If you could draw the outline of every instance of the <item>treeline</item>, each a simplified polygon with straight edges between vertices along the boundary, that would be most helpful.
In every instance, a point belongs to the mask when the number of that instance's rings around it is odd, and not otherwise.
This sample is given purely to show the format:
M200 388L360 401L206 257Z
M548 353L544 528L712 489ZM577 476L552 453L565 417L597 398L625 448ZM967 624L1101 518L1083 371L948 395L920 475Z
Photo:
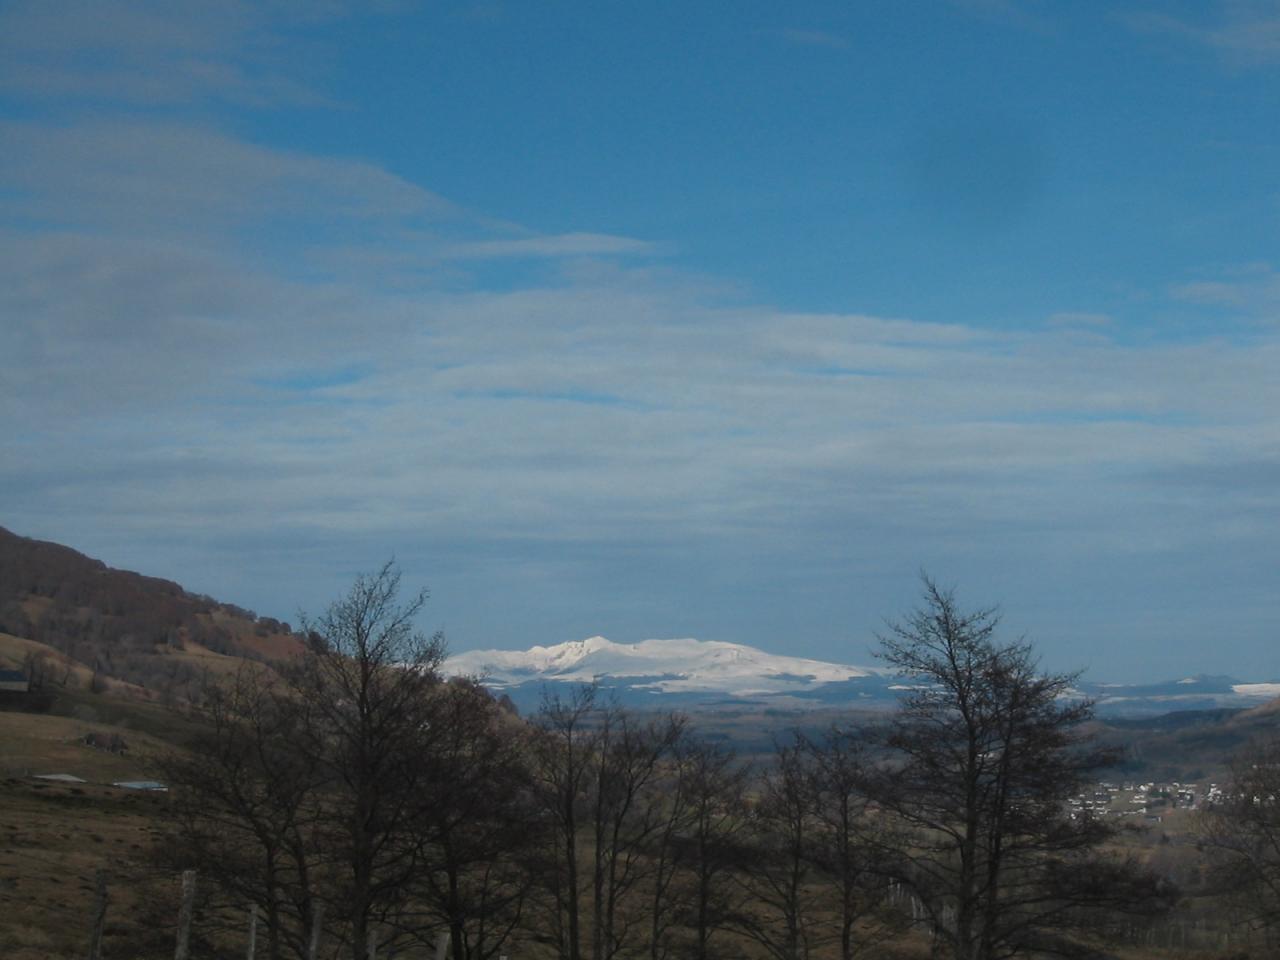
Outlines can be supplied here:
M161 847L169 867L199 870L206 894L199 930L213 950L223 920L238 930L248 904L265 920L260 945L268 958L305 958L315 937L356 960L434 941L445 931L455 960L540 956L579 960L758 957L797 960L869 956L909 945L968 960L1063 950L1169 907L1176 894L1156 877L1108 850L1111 831L1102 821L1070 818L1064 802L1111 758L1080 733L1089 705L1065 698L1071 677L1041 675L1026 644L999 645L991 612L964 613L949 594L926 582L925 604L882 640L886 661L922 682L883 728L782 738L769 762L749 767L721 742L704 739L682 716L630 713L587 686L546 700L537 714L523 721L473 682L439 678L444 642L412 627L425 597L398 603L398 575L391 566L362 579L317 622L302 626L313 640L304 656L275 676L249 670L208 697L210 732L196 752L166 759L162 773L174 792L167 840Z

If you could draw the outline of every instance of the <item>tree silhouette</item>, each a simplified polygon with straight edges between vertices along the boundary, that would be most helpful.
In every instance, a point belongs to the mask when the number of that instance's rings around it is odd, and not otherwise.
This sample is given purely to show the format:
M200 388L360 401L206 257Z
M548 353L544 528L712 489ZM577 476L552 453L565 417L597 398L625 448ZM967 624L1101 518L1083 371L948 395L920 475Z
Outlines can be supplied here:
M880 638L880 656L913 686L887 730L885 741L893 760L868 781L868 794L897 827L880 839L889 874L919 897L938 944L958 960L994 960L1065 944L1065 932L1098 922L1097 910L1139 910L1159 903L1157 882L1130 863L1104 859L1097 851L1114 831L1099 819L1068 814L1066 802L1114 758L1111 752L1093 745L1081 726L1092 717L1093 703L1071 693L1075 674L1043 674L1027 641L1000 644L994 639L999 620L996 610L963 611L952 594L924 576L924 604Z

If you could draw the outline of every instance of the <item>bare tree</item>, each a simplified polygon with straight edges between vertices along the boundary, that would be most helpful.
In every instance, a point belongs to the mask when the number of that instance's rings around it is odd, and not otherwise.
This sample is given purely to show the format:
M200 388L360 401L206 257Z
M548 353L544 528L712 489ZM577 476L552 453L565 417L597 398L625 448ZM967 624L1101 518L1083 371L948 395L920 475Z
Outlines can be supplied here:
M594 766L592 807L593 857L593 960L611 960L627 943L637 918L624 909L630 894L650 866L654 842L662 831L664 798L657 790L662 763L680 737L686 721L673 713L646 721L613 703L600 712Z
M665 797L654 845L652 876L649 892L650 907L648 940L650 960L662 960L672 953L673 945L670 933L677 924L677 917L682 904L681 887L677 882L678 862L676 851L676 841L691 826L690 777L697 751L706 744L687 726L673 744L671 760L664 767L657 785Z
M818 906L812 881L815 818L811 756L799 734L787 740L776 740L773 761L758 785L759 796L751 812L751 847L739 873L753 907L737 918L740 928L777 960L808 960L824 939L817 919Z
M455 680L443 685L437 694L439 732L431 747L429 795L415 823L423 866L414 885L414 893L424 901L429 929L448 928L454 960L487 960L501 953L524 919L533 881L529 862L540 840L541 825L533 809L532 782L523 756L527 738L520 725L484 689L469 681Z
M28 681L30 691L42 691L49 682L52 672L50 665L50 657L48 651L31 649L27 652L23 660L23 670Z
M336 887L326 915L342 922L341 932L349 938L353 960L367 960L371 925L392 923L406 907L405 896L419 863L420 846L413 842L412 826L427 798L430 766L422 761L437 734L435 692L445 651L442 634L424 635L414 624L428 597L424 590L402 605L399 601L400 572L390 561L375 574L359 576L346 596L332 604L318 620L303 617L302 631L315 639L287 678L307 714L294 748L322 772L324 793L323 846Z
M935 938L958 960L991 960L1028 953L1060 940L1061 932L1082 924L1089 908L1126 908L1152 902L1156 882L1127 864L1103 860L1096 852L1113 831L1099 819L1068 817L1065 803L1113 756L1089 743L1080 726L1092 716L1092 704L1071 694L1073 675L1042 674L1027 642L999 645L994 638L999 619L993 609L964 612L951 594L925 578L923 605L881 637L881 657L914 684L888 729L886 743L895 755L894 764L867 782L873 801L901 826L897 836L884 846L894 877L917 895L931 919Z
M260 669L244 667L228 682L209 686L205 694L207 728L187 751L167 754L158 760L159 774L171 788L170 827L180 842L164 844L161 849L173 869L198 868L200 875L223 891L237 911L245 902L257 905L265 920L265 944L267 960L304 956L305 942L317 902L315 858L311 836L318 819L319 771L307 756L293 749L303 714L271 675Z
M1233 759L1230 779L1221 798L1200 815L1199 838L1212 854L1214 886L1234 900L1243 914L1243 921L1253 928L1272 928L1280 926L1280 740L1269 740L1254 744Z
M579 831L589 821L585 807L600 734L591 724L598 691L593 685L575 687L567 699L556 693L547 693L533 723L535 730L530 745L537 798L544 816L550 825L547 863L543 875L554 903L547 937L564 960L582 960L582 887L579 858Z
M899 925L885 905L886 884L880 869L877 838L881 826L864 788L873 764L867 746L867 732L833 725L817 738L802 738L801 742L810 759L809 772L812 779L810 794L815 825L810 829L812 859L818 876L835 891L840 960L851 960L865 948L874 947L896 932Z
M748 819L745 795L751 772L748 766L739 763L732 749L694 736L679 754L681 789L688 815L680 830L667 843L676 869L672 916L687 935L674 953L697 960L713 960L720 955L719 947L725 933L733 928L742 913L743 888L730 880L742 863Z

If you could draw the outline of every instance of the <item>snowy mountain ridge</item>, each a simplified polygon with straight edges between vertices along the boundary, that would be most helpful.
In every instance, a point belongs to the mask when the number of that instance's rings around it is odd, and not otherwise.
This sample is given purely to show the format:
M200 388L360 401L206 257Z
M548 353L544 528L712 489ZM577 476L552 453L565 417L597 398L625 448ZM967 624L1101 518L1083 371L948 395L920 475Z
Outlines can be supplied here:
M510 695L522 708L536 708L544 692L560 684L599 682L611 695L633 705L696 707L753 703L791 709L818 708L891 709L911 683L889 670L773 654L747 645L689 638L650 639L628 644L597 637L523 650L476 650L459 653L444 663L445 675L478 677L493 691ZM1080 681L1072 695L1094 698L1100 712L1111 714L1154 714L1177 710L1251 707L1280 697L1280 682L1244 682L1228 676L1201 675L1175 680L1137 685Z
M600 677L626 681L631 688L656 693L712 693L740 696L772 695L799 692L817 685L880 675L877 669L772 654L749 646L722 641L706 641L689 638L644 640L633 644L616 643L600 636L549 646L535 646L525 651L493 650L470 651L451 657L444 667L449 675L477 675L496 690L535 681L589 682Z

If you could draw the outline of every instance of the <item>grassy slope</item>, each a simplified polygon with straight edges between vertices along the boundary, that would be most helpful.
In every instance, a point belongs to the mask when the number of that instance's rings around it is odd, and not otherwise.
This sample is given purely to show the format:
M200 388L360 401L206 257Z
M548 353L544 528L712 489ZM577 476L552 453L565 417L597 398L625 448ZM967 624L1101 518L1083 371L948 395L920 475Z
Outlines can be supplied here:
M148 758L181 742L194 731L190 721L152 705L81 694L65 694L54 705L64 715L0 712L0 918L0 955L9 960L53 960L85 957L90 937L95 871L105 868L111 880L105 956L137 955L132 948L148 939L143 908L172 892L173 878L155 876L147 862L167 796L112 787L114 781L150 778ZM125 740L128 750L118 755L83 744L87 733L116 734ZM89 782L73 784L42 781L27 774L66 772Z

